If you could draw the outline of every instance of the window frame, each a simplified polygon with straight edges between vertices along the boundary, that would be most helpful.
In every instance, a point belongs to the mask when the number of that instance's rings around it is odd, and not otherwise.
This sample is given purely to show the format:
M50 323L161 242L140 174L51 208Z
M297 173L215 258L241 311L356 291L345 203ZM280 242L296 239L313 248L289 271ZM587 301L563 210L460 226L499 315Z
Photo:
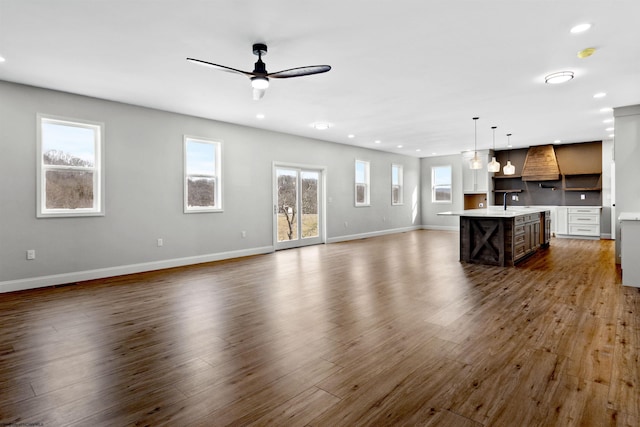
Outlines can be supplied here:
M392 163L391 168L391 204L394 206L404 205L404 198L403 194L404 190L403 181L403 165L401 164ZM398 169L398 182L394 184L394 169ZM398 200L394 200L394 188L398 186Z
M104 166L105 152L105 123L74 118L38 113L37 118L36 179L36 218L43 218L101 216L105 216L105 170ZM84 166L47 165L44 162L43 126L44 122L94 130L94 167ZM68 170L89 171L93 172L93 208L59 208L47 209L46 204L46 172L50 170Z
M364 160L356 159L354 165L354 202L356 207L365 207L370 206L370 162ZM364 182L358 182L358 166L359 162L363 164L365 168L364 172L365 174L365 178ZM365 189L364 196L365 199L364 202L358 202L358 185L364 185Z
M453 204L453 169L452 165L442 165L438 166L431 166L431 199L432 203L443 204ZM435 179L436 169L441 169L444 168L448 168L449 172L449 184L436 184ZM440 188L449 188L449 200L436 200L436 190Z
M216 139L187 135L183 135L183 210L185 214L198 213L212 213L224 211L223 194L222 156L222 141ZM213 145L215 154L214 173L210 174L188 174L187 146L190 141L200 143ZM194 176L206 178L214 178L215 185L214 190L214 198L215 205L210 207L189 207L188 202L188 181L190 176ZM215 195L219 195L216 199Z

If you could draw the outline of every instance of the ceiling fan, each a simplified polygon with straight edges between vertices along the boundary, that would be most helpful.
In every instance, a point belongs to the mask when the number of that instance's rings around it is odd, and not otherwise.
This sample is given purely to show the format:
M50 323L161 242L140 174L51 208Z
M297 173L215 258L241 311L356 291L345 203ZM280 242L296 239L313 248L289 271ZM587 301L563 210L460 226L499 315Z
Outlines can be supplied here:
M328 65L316 65L293 68L279 71L271 73L267 72L265 63L262 60L262 56L267 54L267 44L257 43L253 45L253 54L258 56L258 60L255 64L253 71L249 72L193 58L187 58L187 61L206 66L223 71L231 72L241 74L250 77L253 90L253 100L259 100L264 96L265 92L269 85L269 78L287 78L298 77L322 73L329 71L332 67Z

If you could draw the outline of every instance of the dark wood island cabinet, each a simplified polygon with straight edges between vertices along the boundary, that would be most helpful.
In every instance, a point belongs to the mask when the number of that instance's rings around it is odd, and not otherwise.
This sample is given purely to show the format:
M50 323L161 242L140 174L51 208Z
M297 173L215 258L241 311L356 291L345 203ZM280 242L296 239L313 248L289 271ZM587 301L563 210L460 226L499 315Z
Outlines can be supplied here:
M441 215L453 215L460 216L460 260L465 262L504 266L512 266L521 261L539 249L549 245L550 237L550 211L542 209L530 208L509 208L505 210L497 208L475 209L456 212L446 212Z

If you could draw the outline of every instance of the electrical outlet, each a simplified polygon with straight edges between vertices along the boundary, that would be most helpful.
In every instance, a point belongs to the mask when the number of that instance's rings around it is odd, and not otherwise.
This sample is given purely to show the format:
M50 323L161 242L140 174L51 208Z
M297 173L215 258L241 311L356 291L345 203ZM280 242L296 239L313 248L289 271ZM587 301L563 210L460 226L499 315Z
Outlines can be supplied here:
M512 195L512 201L517 201L517 195Z
M26 259L29 260L34 260L36 256L35 251L35 250L31 249L33 250L27 250L26 255Z
M346 220L344 223L344 228L347 228L348 227L348 223Z
M162 238L158 238L157 241L157 245L158 247L162 247L163 245L163 240Z
M245 230L242 230L241 232L241 236L242 238L246 238L246 234L247 235Z
M581 200L585 200L586 199L586 195L585 194L581 194L580 196Z
M384 215L382 218L383 223L384 222L386 222L386 218Z

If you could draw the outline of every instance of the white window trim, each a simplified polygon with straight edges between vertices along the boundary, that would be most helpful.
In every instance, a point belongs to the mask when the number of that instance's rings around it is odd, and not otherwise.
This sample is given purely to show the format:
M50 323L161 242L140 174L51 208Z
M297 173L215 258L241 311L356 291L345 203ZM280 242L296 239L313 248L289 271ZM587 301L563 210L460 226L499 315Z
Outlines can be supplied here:
M104 123L38 113L37 118L37 154L36 165L37 183L36 218L105 216L105 175L104 164L105 152ZM43 156L42 125L44 121L91 129L96 130L95 151L95 167L66 167L57 165L44 165ZM66 209L46 209L46 170L61 170L59 169L88 170L93 171L94 206L90 208Z
M183 205L184 213L202 213L223 212L224 201L223 196L223 181L222 158L222 141L214 139L188 135L184 135L183 140ZM190 208L188 205L188 186L187 161L187 145L188 141L192 141L214 145L216 154L216 165L215 163L216 174L210 175L196 175L198 176L215 178L216 186L215 190L218 195L216 206L210 207L200 207Z
M356 159L354 163L354 202L356 207L365 207L370 206L370 162L364 160ZM363 183L358 182L356 178L357 174L357 167L358 163L363 163L365 166L365 182ZM358 184L365 184L365 201L360 204L357 200L357 190Z
M404 204L404 200L403 169L403 164L392 164L391 177L391 204L394 206L399 206ZM394 188L393 179L393 171L394 167L398 169L398 178L399 196L399 202L394 202L393 197L393 186Z
M453 204L453 169L452 165L437 165L431 167L431 202L435 204ZM434 183L434 170L437 168L442 168L447 166L450 170L451 182L448 186L450 189L450 200L436 200L436 186ZM444 187L443 185L438 187Z

